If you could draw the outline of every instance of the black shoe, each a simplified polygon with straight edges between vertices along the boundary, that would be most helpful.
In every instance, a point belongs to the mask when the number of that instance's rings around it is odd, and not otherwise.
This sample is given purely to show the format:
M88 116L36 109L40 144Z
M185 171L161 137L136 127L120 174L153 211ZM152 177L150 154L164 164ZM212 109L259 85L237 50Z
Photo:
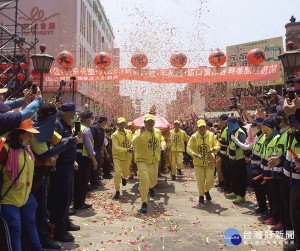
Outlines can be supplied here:
M176 175L172 175L172 181L176 181Z
M50 250L61 250L61 246L53 242L49 239L47 237L47 239L42 242L41 241L42 247L43 249Z
M140 208L140 213L147 213L148 211L147 207L147 203L143 203L141 209Z
M208 192L205 193L206 199L207 201L211 201L212 198L211 197L210 193Z
M155 196L155 192L153 188L150 188L149 190L150 194L150 198L151 196L152 198Z
M201 196L199 198L199 203L204 204L205 202L204 203L204 198L205 197Z
M67 231L79 231L80 230L80 226L76 225L71 222L70 221L67 225Z
M100 187L99 186L98 184L93 184L95 185L91 185L91 189L93 189L90 191L96 190Z
M69 216L76 215L76 210L73 208L69 208L68 213Z
M283 249L285 251L296 251L300 249L297 249L297 245L295 244L293 244L289 242L285 243L284 242Z
M217 187L221 187L221 188L225 186L224 182L220 182L216 185L214 186Z
M99 186L102 187L103 185L103 184L100 179L99 179L96 184L99 188Z
M134 175L130 175L129 178L130 179L134 179Z
M160 178L164 177L159 173L158 172L158 177Z
M182 176L183 174L181 169L178 169L177 171L178 175Z
M74 242L75 239L74 236L69 233L70 232L65 231L63 232L55 234L57 233L55 233L53 237L53 239L54 239L61 242Z
M76 206L75 209L77 210L82 210L91 208L92 206L88 204L84 203L82 206L77 208Z
M125 181L127 180L122 178L122 185L125 186L126 186L127 182Z
M263 214L267 213L267 210L266 209L256 208L255 211L256 214Z
M116 193L113 198L115 200L119 199L120 197L120 192L118 191L116 191Z

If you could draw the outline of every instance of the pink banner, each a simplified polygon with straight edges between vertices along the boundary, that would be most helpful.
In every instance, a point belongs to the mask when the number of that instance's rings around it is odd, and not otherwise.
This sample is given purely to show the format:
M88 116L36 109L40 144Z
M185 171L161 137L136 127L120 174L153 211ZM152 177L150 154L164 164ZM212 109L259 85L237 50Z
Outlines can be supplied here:
M131 80L143 81L159 83L205 83L228 82L264 81L279 79L280 63L267 65L255 66L220 67L218 68L202 67L198 68L166 69L136 69L132 68L120 69L101 69L80 67L76 67L67 69L59 67L52 67L50 73L45 76L45 81L50 82L58 82L63 79L69 81L70 76L76 76L77 81L87 82L100 81L108 81Z

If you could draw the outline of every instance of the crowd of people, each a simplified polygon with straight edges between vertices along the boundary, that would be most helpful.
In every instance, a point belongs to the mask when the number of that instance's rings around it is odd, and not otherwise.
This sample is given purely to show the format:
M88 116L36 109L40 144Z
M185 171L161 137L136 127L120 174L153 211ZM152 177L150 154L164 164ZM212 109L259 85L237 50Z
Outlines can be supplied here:
M264 216L263 224L273 224L272 231L295 231L295 243L286 241L286 248L300 248L300 167L299 163L300 145L299 125L300 121L300 106L299 79L295 78L290 82L294 85L285 98L278 95L275 90L268 90L269 97L263 100L264 106L253 115L249 114L237 100L234 105L240 116L225 113L213 121L207 118L194 118L188 121L174 121L172 130L155 128L155 116L150 113L144 116L144 126L136 128L123 117L117 119L116 125L110 125L106 116L96 118L90 110L81 111L72 103L55 103L43 102L39 89L35 95L31 89L24 89L24 97L10 101L0 102L0 133L1 137L0 162L1 171L0 181L1 229L0 234L10 238L5 245L11 245L12 250L21 250L26 245L35 250L50 249L58 250L62 248L54 241L73 242L75 237L69 231L79 231L80 227L71 222L70 215L78 210L87 210L93 206L86 203L87 192L103 187L102 179L114 179L115 193L112 200L121 199L120 187L126 185L128 179L138 175L141 203L140 213L148 213L148 195L155 198L155 186L160 175L169 173L171 181L176 181L178 175L183 175L183 165L194 168L199 195L199 205L212 200L210 189L214 187L214 177L217 172L219 184L228 199L232 199L233 203L242 204L246 201L247 188L254 189L257 201L254 205L254 213ZM2 98L7 89L1 87L0 94Z

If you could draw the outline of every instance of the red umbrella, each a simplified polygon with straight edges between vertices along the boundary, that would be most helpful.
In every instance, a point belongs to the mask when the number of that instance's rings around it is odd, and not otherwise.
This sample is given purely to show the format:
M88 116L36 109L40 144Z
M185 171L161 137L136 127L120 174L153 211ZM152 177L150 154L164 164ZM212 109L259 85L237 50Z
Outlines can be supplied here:
M166 119L155 113L155 107L152 107L149 113L153 115L155 119L155 125L154 127L159 129L161 130L165 129L169 129L170 128L170 124L169 123ZM141 128L139 127L144 126L144 121L145 115L142 116L136 119L132 122L132 126L137 129L137 128Z

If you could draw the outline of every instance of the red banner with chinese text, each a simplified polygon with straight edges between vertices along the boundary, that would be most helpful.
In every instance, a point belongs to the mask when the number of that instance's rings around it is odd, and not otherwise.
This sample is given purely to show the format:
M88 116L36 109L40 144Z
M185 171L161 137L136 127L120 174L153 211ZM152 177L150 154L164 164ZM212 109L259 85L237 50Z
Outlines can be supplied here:
M276 64L258 66L246 66L228 67L212 68L208 67L173 69L136 69L132 68L120 69L99 69L93 68L77 67L66 69L59 67L52 67L50 73L45 76L45 81L50 82L58 82L61 80L69 81L70 76L76 76L77 81L89 82L96 81L108 81L131 80L143 81L159 83L204 83L227 82L266 81L271 80L275 80L279 78L280 64Z

